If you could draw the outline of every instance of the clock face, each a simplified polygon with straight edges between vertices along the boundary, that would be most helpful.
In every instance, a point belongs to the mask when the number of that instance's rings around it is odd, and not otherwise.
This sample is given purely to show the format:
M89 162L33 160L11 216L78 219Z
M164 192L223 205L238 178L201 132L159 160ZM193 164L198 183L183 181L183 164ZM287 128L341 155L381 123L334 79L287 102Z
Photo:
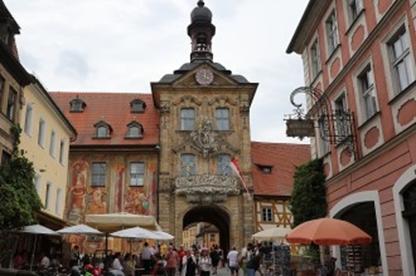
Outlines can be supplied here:
M201 69L197 71L195 75L195 78L198 84L203 85L208 85L212 83L214 79L214 75L213 72L208 69Z

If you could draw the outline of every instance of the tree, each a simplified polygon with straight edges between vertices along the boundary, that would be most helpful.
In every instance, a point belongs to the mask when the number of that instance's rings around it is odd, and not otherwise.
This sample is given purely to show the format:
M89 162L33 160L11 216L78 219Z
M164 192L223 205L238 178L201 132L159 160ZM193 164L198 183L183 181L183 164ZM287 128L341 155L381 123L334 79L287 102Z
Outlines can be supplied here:
M0 231L6 231L21 227L33 223L35 220L34 214L41 209L42 205L33 182L35 175L35 171L33 165L24 155L23 151L19 151L20 135L21 131L20 127L16 126L11 129L15 139L15 144L11 159L0 167Z
M294 185L290 202L290 209L294 218L294 227L308 220L325 217L327 209L325 179L325 175L323 171L323 163L321 159L316 159L297 167L294 176Z

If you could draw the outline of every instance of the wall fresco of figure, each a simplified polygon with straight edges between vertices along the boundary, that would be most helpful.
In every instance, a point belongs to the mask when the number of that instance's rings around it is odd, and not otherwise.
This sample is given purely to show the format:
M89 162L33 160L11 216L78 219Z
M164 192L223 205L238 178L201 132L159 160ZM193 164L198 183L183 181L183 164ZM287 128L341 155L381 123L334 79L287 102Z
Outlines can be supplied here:
M106 188L91 188L89 192L88 191L87 204L88 205L87 212L90 214L104 214L108 212L107 209L107 193Z
M88 170L89 166L87 162L83 160L79 160L74 162L70 168L71 170L70 175L71 175L68 192L68 196L69 200L68 205L68 220L74 223L82 223L84 216L84 212L86 205L87 178L88 174Z

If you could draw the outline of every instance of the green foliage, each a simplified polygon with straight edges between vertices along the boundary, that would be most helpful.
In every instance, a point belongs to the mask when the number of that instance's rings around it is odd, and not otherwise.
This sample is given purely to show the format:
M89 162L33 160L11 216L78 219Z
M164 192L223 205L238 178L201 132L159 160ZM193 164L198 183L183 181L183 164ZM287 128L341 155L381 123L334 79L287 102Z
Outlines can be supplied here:
M35 171L32 163L24 156L23 152L19 152L18 148L20 132L21 132L20 127L14 127L12 130L13 135L17 138L11 160L0 167L0 231L5 231L31 224L35 221L33 212L41 210L42 205L35 188L33 182L35 175Z
M327 208L326 194L325 179L325 175L323 171L323 162L318 158L298 167L295 172L294 177L294 185L290 202L290 209L294 217L294 227L306 221L318 218L325 217Z

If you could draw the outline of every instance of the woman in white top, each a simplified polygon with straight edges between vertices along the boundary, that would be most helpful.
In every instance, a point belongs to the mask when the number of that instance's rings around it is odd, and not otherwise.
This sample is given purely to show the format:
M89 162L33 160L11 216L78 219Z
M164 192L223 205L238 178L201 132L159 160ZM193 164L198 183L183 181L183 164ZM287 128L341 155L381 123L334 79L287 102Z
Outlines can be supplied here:
M200 258L199 259L200 276L210 276L212 266L212 262L210 257L208 254L208 249L204 248L205 249L202 249Z

